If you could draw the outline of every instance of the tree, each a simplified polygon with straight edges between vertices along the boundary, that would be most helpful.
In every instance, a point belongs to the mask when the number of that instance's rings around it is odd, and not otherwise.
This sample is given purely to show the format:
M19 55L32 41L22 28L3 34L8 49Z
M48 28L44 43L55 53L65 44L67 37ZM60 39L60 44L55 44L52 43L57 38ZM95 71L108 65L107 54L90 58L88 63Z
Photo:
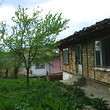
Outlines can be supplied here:
M11 56L10 52L6 52L2 50L1 52L0 50L0 70L4 70L5 74L5 78L7 79L8 77L9 69L12 68L12 60L13 60Z
M10 69L13 69L13 75L16 80L18 76L18 71L21 66L22 66L21 61L18 56L15 55L12 51L8 52L4 51L6 50L1 49L0 52L0 70L4 70L5 74L5 78L7 79L8 78L8 74Z
M22 60L17 56L15 52L10 51L12 58L11 62L13 69L14 67L13 74L14 72L13 76L14 74L14 79L17 79L18 77L19 68L23 66L22 64Z
M12 30L11 35L8 35L7 32L6 23L1 22L1 31L0 29L1 34L1 38L2 38L4 43L8 48L16 53L20 58L24 64L25 67L27 71L27 87L29 84L29 70L32 65L35 61L37 62L42 61L46 61L50 59L54 56L55 52L54 50L57 46L58 45L56 42L56 36L60 34L58 33L64 30L68 27L67 24L69 20L65 19L64 19L60 16L62 16L61 12L59 15L58 13L53 15L50 12L44 16L42 14L42 10L39 10L39 7L37 11L33 11L32 16L30 16L27 14L28 8L23 8L19 6L17 11L15 12L15 16L11 18L14 24L15 25L11 27Z

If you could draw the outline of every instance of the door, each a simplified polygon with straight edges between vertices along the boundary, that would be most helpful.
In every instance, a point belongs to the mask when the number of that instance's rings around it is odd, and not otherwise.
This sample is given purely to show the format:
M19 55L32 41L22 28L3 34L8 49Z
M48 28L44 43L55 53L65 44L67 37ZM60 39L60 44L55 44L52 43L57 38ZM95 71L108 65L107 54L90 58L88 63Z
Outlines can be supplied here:
M77 45L76 48L76 61L77 69L77 73L83 74L82 73L82 49L81 45Z

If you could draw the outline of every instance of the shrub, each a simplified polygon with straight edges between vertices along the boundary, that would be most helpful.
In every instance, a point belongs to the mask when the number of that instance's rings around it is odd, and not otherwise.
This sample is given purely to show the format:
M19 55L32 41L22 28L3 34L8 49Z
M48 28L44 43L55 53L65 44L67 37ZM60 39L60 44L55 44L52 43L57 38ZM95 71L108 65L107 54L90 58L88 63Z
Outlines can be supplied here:
M79 97L84 97L85 95L85 94L84 90L77 86L68 86L67 89L68 90L72 92L73 95L74 93L74 96Z
M91 102L92 106L98 110L110 110L108 107L108 105L109 105L107 100L105 100L102 98L98 98L100 97L91 99Z

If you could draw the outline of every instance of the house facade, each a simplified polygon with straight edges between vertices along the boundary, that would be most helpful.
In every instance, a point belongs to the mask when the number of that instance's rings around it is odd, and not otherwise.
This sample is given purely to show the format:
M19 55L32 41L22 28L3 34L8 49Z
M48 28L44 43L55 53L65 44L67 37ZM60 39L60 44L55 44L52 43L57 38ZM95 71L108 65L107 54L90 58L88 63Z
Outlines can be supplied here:
M54 59L48 63L40 64L35 64L32 66L31 66L29 74L30 77L42 76L46 76L48 74L54 74L62 72L60 68L60 62L59 57ZM25 74L26 74L26 69L24 68L20 68L19 71L20 73Z
M49 63L39 64L33 65L30 70L30 76L45 76L48 74L46 73L51 74L60 73L61 71L60 66L60 62L58 58L55 59Z
M46 76L48 74L46 73L50 73L50 68L51 68L49 64L47 63L43 63L45 64L36 64L31 67L30 72L30 76Z
M89 26L91 27L84 28L78 32L76 32L72 35L67 37L67 38L60 40L60 44L59 49L60 47L60 51L61 57L60 55L61 63L61 69L63 72L63 80L67 80L73 76L75 74L77 74L85 78L86 79L94 80L94 81L110 85L110 19L105 19L102 21L96 23L96 24Z

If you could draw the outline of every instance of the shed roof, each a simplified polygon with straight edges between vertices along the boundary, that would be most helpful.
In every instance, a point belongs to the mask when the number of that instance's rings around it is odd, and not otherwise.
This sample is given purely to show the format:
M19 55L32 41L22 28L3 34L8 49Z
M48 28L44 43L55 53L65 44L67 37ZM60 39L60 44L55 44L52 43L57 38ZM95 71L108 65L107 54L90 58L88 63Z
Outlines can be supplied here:
M105 19L99 22L97 22L94 24L90 26L85 28L85 27L81 30L77 32L77 31L72 35L69 36L61 40L60 41L60 47L67 47L72 44L80 43L84 43L88 41L88 40L92 40L98 38L100 38L104 36L110 35L110 18L106 19Z

